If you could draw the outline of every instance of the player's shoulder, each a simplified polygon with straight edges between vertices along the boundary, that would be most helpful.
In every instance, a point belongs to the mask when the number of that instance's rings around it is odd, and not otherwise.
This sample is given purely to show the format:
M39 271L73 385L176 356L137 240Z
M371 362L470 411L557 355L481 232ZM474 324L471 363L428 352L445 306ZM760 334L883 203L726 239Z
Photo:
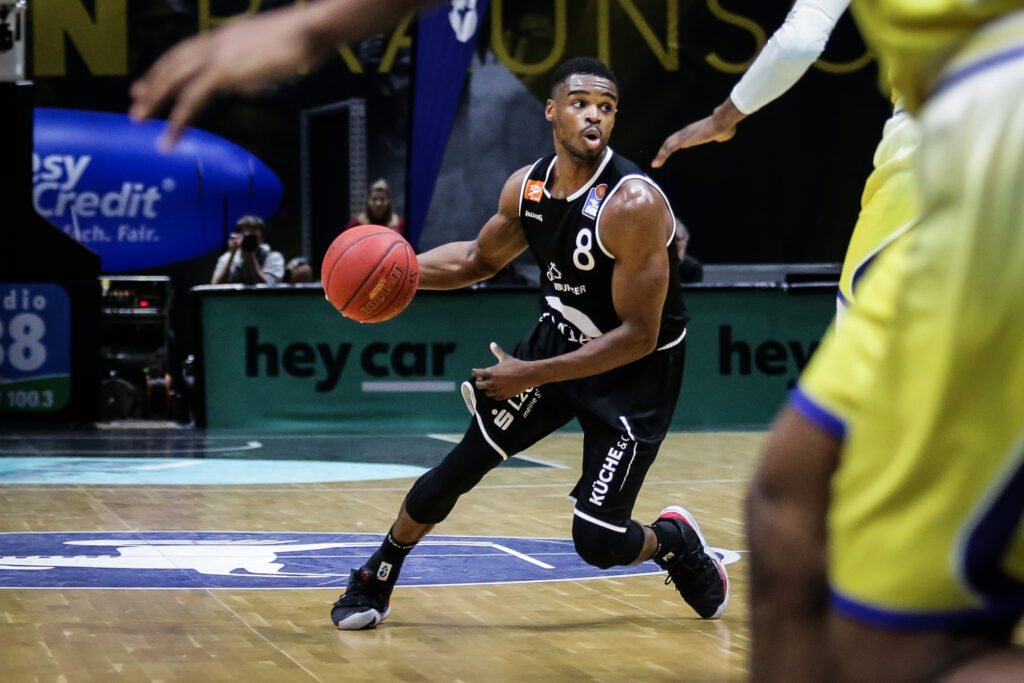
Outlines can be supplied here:
M643 212L653 210L664 211L666 204L663 194L652 180L643 174L624 176L609 199L605 211L614 213L639 211Z

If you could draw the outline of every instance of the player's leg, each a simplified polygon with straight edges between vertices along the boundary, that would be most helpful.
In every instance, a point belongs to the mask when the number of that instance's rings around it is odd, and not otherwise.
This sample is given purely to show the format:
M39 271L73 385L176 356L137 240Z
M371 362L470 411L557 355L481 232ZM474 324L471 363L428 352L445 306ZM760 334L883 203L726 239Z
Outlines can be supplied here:
M704 618L717 618L728 603L728 579L723 565L707 544L698 525L689 512L678 506L667 507L652 525L644 525L631 518L633 507L647 473L656 456L663 437L652 439L638 439L628 418L621 418L622 426L616 429L591 416L584 415L579 418L585 432L583 474L574 490L575 506L572 532L576 551L586 562L603 569L613 566L635 564L651 559L668 572L684 599Z
M826 537L825 517L827 512L829 483L838 461L841 440L791 407L786 407L773 426L747 498L746 523L750 553L751 624L754 635L751 652L753 679L760 681L827 680L828 662L825 656L827 614Z
M463 395L474 418L462 439L439 464L422 475L413 485L402 504L396 520L381 545L359 569L352 570L347 590L332 606L332 621L338 629L353 630L373 628L390 614L390 596L398 580L404 561L415 546L434 526L446 518L462 495L472 489L484 475L512 455L530 446L568 422L570 416L557 396L557 387L541 387L504 401L497 401L476 390L468 382L463 385Z

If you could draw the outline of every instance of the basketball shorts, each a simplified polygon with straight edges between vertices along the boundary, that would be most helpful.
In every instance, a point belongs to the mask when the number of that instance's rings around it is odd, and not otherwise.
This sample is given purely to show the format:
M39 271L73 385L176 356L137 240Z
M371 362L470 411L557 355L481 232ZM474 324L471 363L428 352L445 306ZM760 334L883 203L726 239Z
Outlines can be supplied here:
M851 618L880 628L949 629L980 623L1007 623L1024 614L1024 316L1021 311L1024 273L1024 98L1024 12L985 29L954 58L919 117L922 141L918 152L920 223L907 235L895 268L885 275L882 261L868 275L862 293L847 313L847 322L864 329L861 350L868 358L865 397L846 424L846 441L833 483L828 525L830 599L835 610ZM801 383L806 396L818 380L813 375L840 361L828 356L851 351L844 334L830 339ZM862 321L874 311L883 318Z
M901 109L897 109L884 126L883 134L874 154L874 169L866 181L861 201L861 210L849 243L840 275L838 300L840 315L846 305L853 300L861 278L882 250L896 238L912 226L918 214L914 157L919 140L917 125L911 116Z
M581 475L569 496L575 503L574 514L600 526L624 532L643 481L669 428L681 385L685 354L685 342L674 347L653 353L632 363L602 374L570 381L546 384L504 401L489 398L470 381L463 384L463 396L474 419L490 446L504 459L524 450L576 418L583 431L583 453ZM545 352L543 345L549 339L542 322L531 336L521 342L511 354L518 358L533 359L558 354Z

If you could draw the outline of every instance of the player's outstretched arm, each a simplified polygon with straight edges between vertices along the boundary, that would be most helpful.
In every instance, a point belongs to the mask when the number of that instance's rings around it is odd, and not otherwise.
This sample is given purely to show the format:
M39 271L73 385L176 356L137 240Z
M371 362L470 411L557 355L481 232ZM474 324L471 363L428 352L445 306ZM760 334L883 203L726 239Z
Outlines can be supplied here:
M363 38L396 23L406 15L438 0L320 0L283 8L230 22L214 30L183 41L163 55L131 88L132 105L129 114L139 119L153 116L165 106L170 106L169 124L161 143L169 147L176 142L184 128L217 93L253 94L275 80L302 73L337 45Z
M497 211L485 224L475 240L448 243L418 255L420 274L419 289L455 289L476 283L491 277L525 250L527 243L519 218L519 197L522 191L523 180L529 167L524 167L510 176L502 190Z
M850 0L796 0L784 23L772 36L751 66L734 88L729 98L715 109L712 115L692 123L667 137L652 163L655 168L661 167L670 155L679 150L713 141L723 142L732 138L740 121L783 94L794 85L821 54L839 18L849 5Z
M667 241L674 233L674 223L668 207L660 194L645 181L629 180L608 200L602 214L599 230L600 240L616 260L612 280L612 300L621 324L569 353L543 360L526 362L513 358L492 343L492 351L499 362L492 367L473 370L476 386L500 401L546 383L595 375L632 362L655 350L660 327L662 311L670 279Z

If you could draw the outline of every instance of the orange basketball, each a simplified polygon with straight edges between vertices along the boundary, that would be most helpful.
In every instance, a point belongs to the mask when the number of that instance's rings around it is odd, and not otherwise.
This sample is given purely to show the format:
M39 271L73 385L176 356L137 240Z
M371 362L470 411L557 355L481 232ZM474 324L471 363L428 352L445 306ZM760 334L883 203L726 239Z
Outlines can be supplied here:
M415 294L418 285L419 267L413 248L400 234L386 227L375 225L363 225L343 231L333 242L325 254L321 271L321 278L326 297L342 315L359 322L374 323L392 319L404 310Z

